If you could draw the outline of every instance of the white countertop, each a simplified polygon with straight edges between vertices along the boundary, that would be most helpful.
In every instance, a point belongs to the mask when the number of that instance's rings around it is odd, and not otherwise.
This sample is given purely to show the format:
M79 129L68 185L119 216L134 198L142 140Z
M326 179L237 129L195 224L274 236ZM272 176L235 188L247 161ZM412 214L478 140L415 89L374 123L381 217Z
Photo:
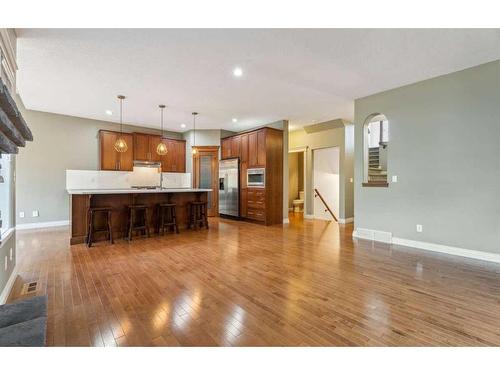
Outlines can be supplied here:
M211 192L213 189L189 188L167 188L159 189L161 188L153 189L135 189L129 188L127 189L67 189L68 194L73 195L101 194L133 194L156 193L181 193L204 192Z

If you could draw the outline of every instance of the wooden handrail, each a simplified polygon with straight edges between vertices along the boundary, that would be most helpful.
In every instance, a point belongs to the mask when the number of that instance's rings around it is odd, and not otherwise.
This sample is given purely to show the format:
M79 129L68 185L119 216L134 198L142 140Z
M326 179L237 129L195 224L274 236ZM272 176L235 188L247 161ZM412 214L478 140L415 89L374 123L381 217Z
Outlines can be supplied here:
M322 202L326 208L325 211L325 212L328 211L332 216L337 223L338 221L336 217L323 198L317 189L315 187L314 192L315 190L315 196L319 197Z

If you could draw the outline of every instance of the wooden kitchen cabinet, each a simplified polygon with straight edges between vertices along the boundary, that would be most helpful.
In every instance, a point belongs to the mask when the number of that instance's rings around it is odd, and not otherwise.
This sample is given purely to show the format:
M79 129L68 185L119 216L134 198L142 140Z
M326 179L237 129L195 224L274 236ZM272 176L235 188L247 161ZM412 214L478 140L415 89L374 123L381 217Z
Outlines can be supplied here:
M268 225L282 223L283 213L283 191L282 187L283 169L283 131L267 127L224 138L221 142L221 151L222 159L236 157L240 157L240 217L262 222ZM247 187L247 170L251 168L265 168L265 188Z
M168 151L166 155L161 156L160 160L162 165L162 172L180 172L185 173L186 167L186 144L185 140L181 140L165 138L163 139Z
M221 159L231 158L232 146L232 142L231 138L223 138L221 142Z
M133 171L133 138L132 134L101 130L99 131L100 147L100 170L123 171ZM114 147L115 142L120 136L121 135L129 147L126 152L122 153L117 152Z
M240 136L235 136L231 137L231 158L239 158L240 156L240 147L241 145L240 140L241 140Z
M134 143L133 149L134 159L138 161L153 162L161 162L161 155L158 155L156 151L157 147L161 140L161 136L141 133L133 133Z

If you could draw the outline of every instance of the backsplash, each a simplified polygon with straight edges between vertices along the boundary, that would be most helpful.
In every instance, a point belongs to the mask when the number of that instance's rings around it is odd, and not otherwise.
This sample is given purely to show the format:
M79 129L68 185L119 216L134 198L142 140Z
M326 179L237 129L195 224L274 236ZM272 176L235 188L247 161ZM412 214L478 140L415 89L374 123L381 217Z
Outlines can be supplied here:
M134 167L133 172L110 171L80 170L66 170L66 190L81 189L126 189L132 186L160 186L160 174L155 168L141 167ZM163 188L191 188L191 173L163 173Z

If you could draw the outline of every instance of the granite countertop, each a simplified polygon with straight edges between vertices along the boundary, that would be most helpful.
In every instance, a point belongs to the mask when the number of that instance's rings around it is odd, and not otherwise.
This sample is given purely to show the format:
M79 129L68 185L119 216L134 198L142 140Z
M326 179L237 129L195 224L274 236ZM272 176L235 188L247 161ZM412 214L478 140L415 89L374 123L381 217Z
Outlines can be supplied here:
M169 188L143 189L139 189L125 188L123 189L67 189L68 194L73 195L101 194L133 194L156 193L181 193L204 192L211 192L213 189L189 188Z

